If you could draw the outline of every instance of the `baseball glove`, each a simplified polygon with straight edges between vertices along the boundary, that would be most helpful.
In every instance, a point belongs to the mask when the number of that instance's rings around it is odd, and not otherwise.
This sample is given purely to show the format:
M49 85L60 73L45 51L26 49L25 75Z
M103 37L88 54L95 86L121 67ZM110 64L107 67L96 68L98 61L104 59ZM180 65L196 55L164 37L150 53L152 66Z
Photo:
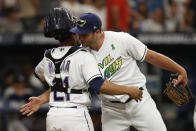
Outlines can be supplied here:
M174 88L174 84L177 80L177 76L171 75L170 79L166 84L166 89L164 91L164 95L165 93L168 97L170 99L178 106L180 107L181 106L188 103L192 100L193 100L193 96L192 92L188 86L183 87L185 86L181 83L179 84L175 87Z

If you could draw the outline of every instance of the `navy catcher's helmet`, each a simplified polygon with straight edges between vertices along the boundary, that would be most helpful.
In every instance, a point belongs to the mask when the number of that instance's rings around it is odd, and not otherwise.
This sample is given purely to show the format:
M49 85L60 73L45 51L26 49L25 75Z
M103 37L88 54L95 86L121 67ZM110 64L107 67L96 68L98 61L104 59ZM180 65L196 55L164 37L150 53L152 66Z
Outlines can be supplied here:
M63 42L65 40L69 39L72 33L68 31L73 27L76 26L76 21L77 23L76 17L73 16L71 12L67 9L63 8L53 8L46 17L45 20L44 33L45 37L53 37L61 42Z

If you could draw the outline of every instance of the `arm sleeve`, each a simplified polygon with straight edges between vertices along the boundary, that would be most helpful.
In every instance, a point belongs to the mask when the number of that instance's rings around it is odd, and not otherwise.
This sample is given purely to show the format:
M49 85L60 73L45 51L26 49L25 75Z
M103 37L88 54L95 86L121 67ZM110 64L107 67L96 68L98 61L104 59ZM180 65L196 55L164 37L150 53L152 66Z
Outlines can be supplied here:
M93 79L89 82L90 88L94 90L98 93L99 93L99 91L104 82L104 79L101 77L97 77Z
M130 35L127 33L125 33L124 45L126 52L127 50L128 55L132 56L134 59L142 62L145 58L147 51L147 46L143 44L143 43L134 37Z
M98 65L93 55L88 52L86 52L85 56L84 54L84 59L82 61L82 72L85 80L89 83L90 83L90 81L97 77L102 77L98 67Z
M45 81L44 74L44 65L45 57L41 60L43 61L38 62L40 63L35 67L34 74L41 82Z
M55 67L53 63L48 59L45 57L44 57L41 62L37 65L34 72L36 74L36 78L37 76L45 86L48 85L46 86L51 86L55 83L53 81L55 77Z

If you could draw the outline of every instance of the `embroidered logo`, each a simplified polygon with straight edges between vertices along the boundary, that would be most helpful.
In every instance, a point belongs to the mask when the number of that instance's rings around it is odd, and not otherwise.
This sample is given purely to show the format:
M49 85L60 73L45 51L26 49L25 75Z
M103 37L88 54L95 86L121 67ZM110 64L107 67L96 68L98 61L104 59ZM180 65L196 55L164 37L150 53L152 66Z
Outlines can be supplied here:
M115 47L114 44L111 45L113 51L114 49L115 51Z
M86 24L86 20L81 20L81 19L77 21L77 25L80 27L82 27Z

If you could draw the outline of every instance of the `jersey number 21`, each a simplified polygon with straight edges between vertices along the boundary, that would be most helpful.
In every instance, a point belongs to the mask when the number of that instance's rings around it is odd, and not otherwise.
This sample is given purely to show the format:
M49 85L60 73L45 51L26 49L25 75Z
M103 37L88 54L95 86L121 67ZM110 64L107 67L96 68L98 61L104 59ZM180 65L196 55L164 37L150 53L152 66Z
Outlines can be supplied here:
M59 97L58 98L57 93L58 92L54 91L54 101L64 101L64 97ZM65 77L65 79L63 81L65 85L65 88L69 88L68 77L69 76ZM66 98L66 101L69 101L70 99L70 94L65 94ZM63 87L62 86L62 88L63 88Z
M64 90L66 88L69 88L69 78L70 77L66 76L63 81L63 83L65 86L65 88L63 86L62 88L64 88ZM64 101L64 97L59 97L58 98L57 93L58 92L54 91L54 101ZM66 71L64 72L69 72L70 62L70 60L68 60L64 69ZM70 94L65 94L66 98L66 101L69 101L70 99Z

